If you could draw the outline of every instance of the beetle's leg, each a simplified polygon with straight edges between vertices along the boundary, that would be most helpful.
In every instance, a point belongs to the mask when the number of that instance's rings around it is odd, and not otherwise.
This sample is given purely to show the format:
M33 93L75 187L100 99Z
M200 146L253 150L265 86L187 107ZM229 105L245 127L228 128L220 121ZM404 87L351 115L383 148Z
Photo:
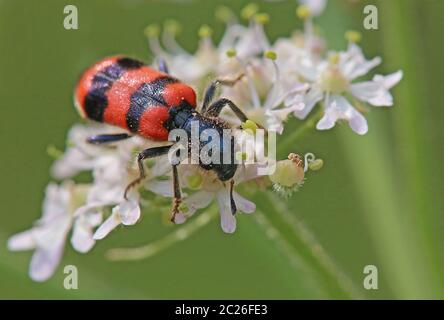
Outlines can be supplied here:
M248 120L247 116L236 105L230 100L225 98L220 98L222 99L217 100L209 106L209 107L203 115L213 117L218 117L220 113L224 107L228 106L242 122L244 122Z
M230 183L230 199L231 211L233 215L235 215L237 211L236 203L235 202L233 197L234 181L235 180L231 180Z
M163 72L164 73L169 74L169 69L167 64L165 60L166 59L160 58L158 58L157 62L159 71Z
M93 144L99 145L102 144L115 142L127 139L133 136L126 133L122 133L120 134L105 134L93 136L89 137L87 140L88 143Z
M203 104L201 109L201 113L205 113L207 108L210 104L212 100L213 100L217 89L219 85L232 86L238 82L245 75L241 74L239 76L234 79L228 80L218 79L213 81L210 85L206 90L204 94L204 99Z
M127 194L129 190L141 182L145 177L145 172L143 162L145 159L157 157L162 155L167 154L172 146L170 144L169 146L165 146L149 148L142 151L138 154L137 161L138 166L139 170L139 177L131 182L126 188L124 194L124 198L127 199Z
M179 206L182 200L181 197L181 193L177 168L177 164L172 166L173 174L173 193L174 197L173 200L171 218L170 220L173 222L175 221L175 217L179 212Z
M225 106L228 106L235 114L241 122L245 122L249 119L248 118L242 110L238 107L230 100L225 98L220 98L222 99L217 100L213 103L209 107L204 115L206 116L215 117L219 116L220 113ZM260 124L256 124L259 128L264 130L266 134L268 133L266 129L261 125Z

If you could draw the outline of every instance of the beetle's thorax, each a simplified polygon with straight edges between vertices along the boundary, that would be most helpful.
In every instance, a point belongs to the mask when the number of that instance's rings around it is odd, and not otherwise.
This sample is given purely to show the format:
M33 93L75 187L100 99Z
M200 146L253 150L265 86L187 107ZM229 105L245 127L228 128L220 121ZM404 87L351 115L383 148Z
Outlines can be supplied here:
M168 126L168 130L181 129L187 133L189 145L192 145L191 140L193 132L193 123L198 125L199 145L201 150L210 141L200 141L201 134L206 130L209 129L217 131L220 140L219 157L220 163L203 163L199 157L200 165L204 170L214 170L221 181L227 181L233 177L237 169L237 165L234 160L234 137L231 135L224 135L224 130L231 128L218 118L211 117L207 117L199 113L191 106L185 103L184 103L179 106L170 108L170 118L167 124ZM227 157L229 160L228 164L222 161L227 161ZM224 139L229 139L229 141L224 141ZM228 158L226 153L230 153Z

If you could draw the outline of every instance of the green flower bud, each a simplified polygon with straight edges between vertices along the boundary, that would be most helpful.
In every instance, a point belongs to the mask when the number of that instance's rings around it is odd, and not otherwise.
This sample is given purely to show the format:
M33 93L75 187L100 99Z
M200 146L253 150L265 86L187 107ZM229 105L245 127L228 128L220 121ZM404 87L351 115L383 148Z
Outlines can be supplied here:
M324 163L322 159L316 159L312 161L311 161L308 166L310 170L315 171L320 170L323 166Z
M293 187L294 185L298 185L303 182L304 178L304 169L300 166L296 164L293 160L287 159L285 160L281 160L276 163L276 169L274 173L270 175L270 179L273 183L278 184L285 187Z

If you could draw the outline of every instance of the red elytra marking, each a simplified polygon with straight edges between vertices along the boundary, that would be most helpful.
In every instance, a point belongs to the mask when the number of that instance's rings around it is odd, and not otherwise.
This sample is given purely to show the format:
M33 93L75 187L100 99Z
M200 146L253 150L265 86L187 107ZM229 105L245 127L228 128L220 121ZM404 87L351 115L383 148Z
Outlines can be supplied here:
M168 106L176 106L180 104L184 100L188 102L191 106L196 107L196 94L194 90L189 86L179 82L175 83L171 83L166 86L163 92L163 97L166 102Z
M147 138L155 140L166 141L168 138L168 130L164 126L165 121L169 118L168 108L164 106L152 106L145 110L141 117L139 124L139 134Z
M162 75L162 74L148 67L144 67L134 70L129 70L119 79L115 81L110 89L107 93L108 105L104 113L104 122L110 124L118 126L127 130L126 115L130 107L131 95L144 83L148 83L153 81Z
M98 72L115 63L119 56L112 57L106 58L98 62L91 67L86 70L81 77L78 83L75 91L76 103L81 109L79 111L84 118L85 114L82 110L84 110L84 100L91 87L93 78Z

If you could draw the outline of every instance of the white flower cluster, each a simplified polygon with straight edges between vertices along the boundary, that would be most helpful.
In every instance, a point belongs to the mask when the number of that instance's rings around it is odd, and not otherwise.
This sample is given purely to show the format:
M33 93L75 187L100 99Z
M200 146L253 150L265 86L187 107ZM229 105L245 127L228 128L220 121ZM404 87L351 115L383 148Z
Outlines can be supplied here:
M322 103L323 115L315 127L320 130L331 129L338 120L346 120L355 133L364 134L369 130L363 113L362 103L378 106L392 106L393 100L389 90L403 78L400 71L387 76L375 75L371 81L354 82L380 63L380 58L367 60L356 43L357 34L349 33L349 45L346 51L330 52L325 51L325 41L314 33L311 18L321 13L325 6L324 0L306 1L304 6L298 8L298 15L305 20L305 30L271 43L265 34L264 27L269 19L267 14L258 13L255 5L247 6L242 12L242 17L248 20L248 26L241 25L227 9L218 12L227 24L225 33L217 46L212 41L210 28L200 28L200 42L195 54L187 53L175 40L177 25L171 22L162 35L162 47L158 28L151 26L146 31L151 48L155 55L168 63L172 75L193 86L201 92L210 79L234 78L244 75L233 87L221 87L221 95L234 101L254 122L241 126L254 129L255 122L270 131L283 132L285 122L290 115L304 120L318 102ZM165 156L144 162L146 175L140 188L132 188L125 200L123 191L138 175L136 152L160 144L137 137L104 146L87 144L87 138L99 134L118 133L122 131L102 124L83 124L75 126L69 131L67 149L53 165L52 176L63 182L49 184L46 190L42 216L31 229L12 236L7 244L10 250L35 250L30 266L30 277L37 281L44 281L52 275L60 261L69 233L73 249L84 254L92 249L96 241L105 237L119 225L134 225L141 217L141 208L148 200L143 197L147 191L159 198L173 196L171 165ZM209 172L204 173L197 165L180 165L179 179L186 193L174 222L182 223L200 209L205 208L215 199L218 203L223 231L230 234L236 230L236 219L232 212L229 190L226 185ZM302 184L304 177L304 162L293 153L288 160L283 160L277 167L279 171L270 178L283 189ZM234 178L235 185L254 180L264 179L255 164L242 164ZM255 212L255 204L235 192L233 196L238 210L245 213ZM73 181L80 172L91 172L93 182L80 184ZM241 124L228 113L222 113L223 119L234 125Z
M87 138L98 133L111 133L116 132L115 128L99 125L74 125L68 135L68 147L64 154L55 162L52 168L52 177L65 181L58 185L54 183L49 184L46 190L42 216L30 230L14 235L9 239L8 246L10 250L35 250L30 267L30 277L37 281L43 281L49 278L53 273L60 261L68 235L72 228L71 243L76 251L85 253L91 250L97 240L102 239L119 225L134 225L139 219L141 214L139 189L133 189L126 200L123 196L125 189L129 182L138 175L133 150L138 150L152 143L136 137L108 147L99 147L87 143ZM161 196L172 196L169 174L170 166L166 160L156 161L153 166L147 169L147 177L142 184L144 188ZM93 182L89 184L76 184L71 179L82 172L92 172ZM104 220L105 215L109 216Z
M177 28L166 28L163 35L165 49L160 46L158 27L148 27L146 31L151 48L155 55L167 61L173 75L199 88L210 78L231 78L241 74L246 75L235 86L222 88L221 95L230 99L242 108L249 118L271 130L283 133L284 123L290 114L304 120L318 103L322 104L323 116L316 125L317 130L329 130L340 120L347 121L353 131L361 135L368 132L367 122L362 113L366 111L364 103L377 107L393 105L393 99L389 90L401 80L403 72L399 71L386 76L376 74L371 81L356 81L381 63L381 58L366 59L360 47L356 44L361 36L356 32L349 32L345 35L349 41L348 49L339 52L326 50L324 40L313 32L312 17L321 14L326 4L326 0L306 1L297 9L297 15L304 20L305 29L301 32L296 30L291 37L281 37L271 44L265 33L264 26L270 20L267 14L257 12L257 6L252 4L243 9L242 16L250 21L247 27L239 23L225 8L221 13L227 24L225 33L217 46L211 40L211 30L206 26L202 27L199 33L201 38L197 51L193 54L187 52L178 45L174 38ZM231 120L236 120L226 115Z
M46 189L42 216L31 229L12 236L8 242L8 248L13 251L36 250L31 261L29 274L34 281L45 281L53 274L60 261L68 236L71 230L71 244L76 251L83 253L90 252L96 241L104 238L114 229L120 225L129 226L138 222L141 215L141 206L156 208L155 204L142 196L142 192L150 192L157 197L171 198L173 194L171 165L166 155L145 163L145 178L140 188L132 188L125 200L124 195L125 189L139 174L136 161L136 154L141 150L160 144L137 137L106 146L89 145L87 138L99 134L109 134L121 132L117 129L103 124L79 124L73 126L68 135L68 149L55 162L52 168L52 177L64 181L60 184L50 183ZM179 167L179 177L183 189L192 191L192 195L183 194L184 198L174 222L178 224L182 223L199 209L209 206L213 199L217 200L221 218L221 226L224 232L231 233L236 230L236 219L232 213L229 189L211 172L204 171L197 165L188 164ZM234 177L235 185L260 177L260 164L243 164ZM253 213L256 205L234 191L233 195L238 211L245 213ZM81 172L91 172L93 180L90 184L76 183L72 180Z

